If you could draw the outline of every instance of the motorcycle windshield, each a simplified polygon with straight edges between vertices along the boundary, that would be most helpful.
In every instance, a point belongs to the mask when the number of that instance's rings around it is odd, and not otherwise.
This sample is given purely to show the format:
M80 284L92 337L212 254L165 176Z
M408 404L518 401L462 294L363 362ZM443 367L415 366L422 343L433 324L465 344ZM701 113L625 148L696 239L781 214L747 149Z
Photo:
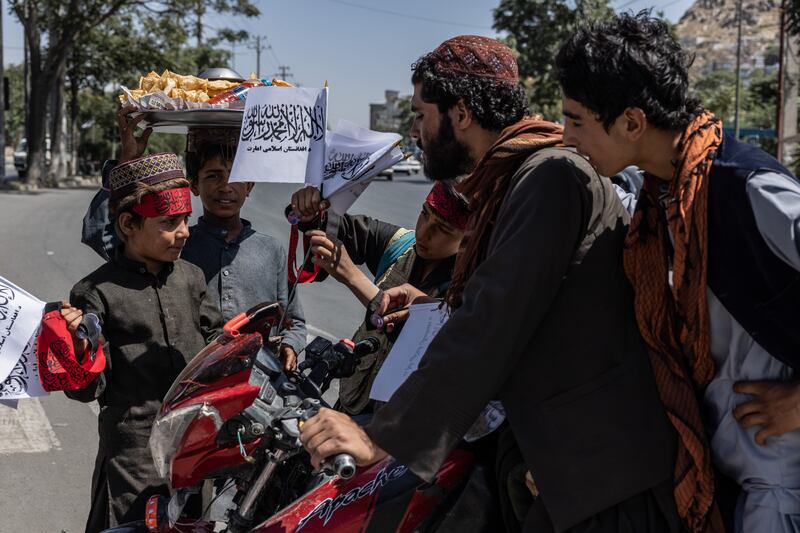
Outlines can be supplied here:
M203 390L227 377L251 368L254 360L263 343L261 335L253 333L233 336L225 334L211 343L191 360L176 379L166 395L161 409L162 414L196 393Z

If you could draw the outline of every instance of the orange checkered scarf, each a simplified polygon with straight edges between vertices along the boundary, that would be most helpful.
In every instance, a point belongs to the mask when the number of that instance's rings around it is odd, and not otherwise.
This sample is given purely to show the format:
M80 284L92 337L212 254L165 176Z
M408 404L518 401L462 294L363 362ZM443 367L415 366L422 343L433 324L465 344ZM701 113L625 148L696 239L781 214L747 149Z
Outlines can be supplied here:
M669 418L680 438L675 470L675 496L678 512L688 530L693 533L724 531L714 501L714 484L710 453L698 403L698 396L714 376L714 367L709 348L710 331L706 295L706 281L708 258L707 209L709 174L713 160L722 140L722 123L710 113L705 112L694 118L681 139L675 177L670 183L666 205L666 224L659 206L659 179L647 179L625 242L624 262L626 271L635 292L635 309L638 325L648 349L659 392ZM670 234L674 248L672 286L668 283Z
M537 150L561 144L563 128L555 123L545 121L538 117L528 117L502 131L499 138L479 162L470 176L459 185L458 189L468 200L471 214L467 224L467 229L456 259L452 281L446 297L448 304L453 308L460 307L462 294L465 286L471 276L485 258L488 242L501 204L511 184L512 177L524 160Z

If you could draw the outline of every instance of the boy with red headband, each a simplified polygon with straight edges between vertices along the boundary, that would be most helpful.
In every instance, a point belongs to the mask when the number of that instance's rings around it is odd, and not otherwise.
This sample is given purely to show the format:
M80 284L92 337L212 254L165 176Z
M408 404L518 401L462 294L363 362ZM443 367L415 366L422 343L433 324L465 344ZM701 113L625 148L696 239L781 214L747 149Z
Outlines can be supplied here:
M279 332L282 340L277 353L287 369L295 369L298 353L304 349L306 340L305 319L298 294L289 301L286 254L278 239L256 230L249 221L241 217L241 210L255 183L229 183L229 177L239 137L239 128L216 128L199 126L189 128L185 156L187 174L193 194L199 197L203 205L203 213L192 228L181 257L203 270L210 294L226 321L259 303L275 301L287 306L288 326ZM113 234L113 217L107 216L107 192L102 188L95 196L84 219L83 241L105 259L112 255L116 241ZM118 109L117 117L121 143L121 162L141 156L147 147L150 128L137 137L133 134L144 115L131 119L130 115L136 110L132 105ZM104 166L104 181L110 166L117 162L108 160Z
M314 252L313 262L337 280L346 285L367 309L367 317L352 339L356 342L368 336L379 338L381 349L363 358L354 374L340 380L339 409L351 415L373 412L379 405L369 397L373 382L399 333L399 328L387 331L378 331L370 319L382 297L383 290L408 282L432 297L442 297L450 284L456 254L464 234L468 213L466 202L450 183L436 182L423 205L414 232L370 217L346 215L342 217L337 239L333 239L323 231L318 229L305 231ZM327 208L327 202L321 202L319 189L308 187L295 193L292 198L293 209L306 221L303 226L310 228L320 211ZM357 265L366 264L375 279L369 279Z
M115 230L120 242L110 260L76 284L70 294L70 306L62 310L74 339L76 355L80 361L87 342L74 337L81 313L93 313L100 318L107 363L106 370L83 390L66 392L68 397L85 402L98 400L101 408L98 422L100 442L92 483L92 503L86 531L92 533L143 517L147 500L152 494L169 492L156 472L148 444L152 424L162 399L181 370L218 332L222 325L221 313L207 293L206 280L201 269L179 258L188 237L188 218L191 212L191 193L178 156L170 153L160 153L130 160L115 167L110 174L110 209L115 218Z

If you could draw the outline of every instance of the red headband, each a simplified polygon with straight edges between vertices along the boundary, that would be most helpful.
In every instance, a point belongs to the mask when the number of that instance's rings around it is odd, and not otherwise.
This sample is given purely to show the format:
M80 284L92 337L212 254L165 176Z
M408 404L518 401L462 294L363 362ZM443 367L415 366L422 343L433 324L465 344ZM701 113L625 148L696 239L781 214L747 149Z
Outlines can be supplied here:
M190 188L185 187L170 189L155 193L151 193L143 196L140 203L133 207L133 211L138 214L145 217L149 217L170 216L191 213L192 211Z
M464 202L459 201L453 194L448 191L446 187L439 182L436 182L430 192L426 199L426 203L431 206L441 218L454 227L461 230L466 228L469 216L469 212Z

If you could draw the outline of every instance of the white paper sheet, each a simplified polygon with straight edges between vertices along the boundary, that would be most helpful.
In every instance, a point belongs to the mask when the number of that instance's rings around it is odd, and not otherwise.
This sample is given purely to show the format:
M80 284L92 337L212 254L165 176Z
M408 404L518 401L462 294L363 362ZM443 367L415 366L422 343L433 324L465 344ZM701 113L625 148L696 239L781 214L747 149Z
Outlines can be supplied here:
M375 379L370 394L370 398L380 401L387 402L399 387L418 367L421 359L431 342L448 318L449 314L447 307L437 302L409 306L410 314L402 330Z
M0 394L0 398L9 399L29 396L28 391L37 394L37 389L42 393L37 372L33 371L35 367L35 347L30 346L35 343L36 333L41 321L44 303L4 278L0 276L0 385L0 391L6 391L6 394Z
M350 188L340 190L326 198L330 204L330 209L335 213L341 215L345 214L347 211L355 202L368 186L371 180L369 181L360 183Z
M343 215L366 188L367 184L382 171L403 159L403 152L395 145L403 138L396 133L376 132L356 125L348 121L340 120L335 130L327 137L325 162L322 177L321 189L324 197L331 202L331 209L338 214Z
M255 87L248 92L239 143L231 172L230 182L319 183L324 162L328 89L293 88L283 87Z

